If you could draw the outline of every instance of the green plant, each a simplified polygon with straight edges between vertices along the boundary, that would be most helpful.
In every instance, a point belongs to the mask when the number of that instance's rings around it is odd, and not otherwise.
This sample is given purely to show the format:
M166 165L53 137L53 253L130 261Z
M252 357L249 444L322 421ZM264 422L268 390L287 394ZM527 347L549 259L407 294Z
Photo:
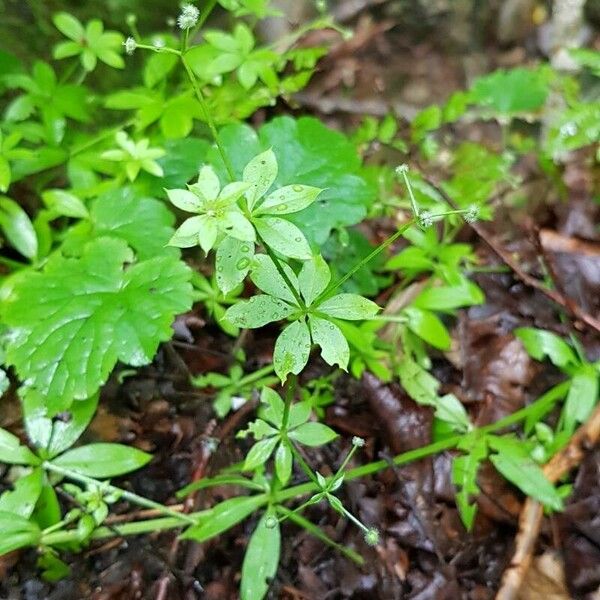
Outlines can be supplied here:
M306 508L322 501L360 530L368 544L378 544L376 524L363 524L342 502L343 483L387 469L385 459L348 468L365 441L355 438L329 477L311 467L306 449L345 442L323 421L339 369L301 383L315 345L325 363L359 377L367 368L384 381L397 380L415 402L432 408L435 418L433 443L392 458L396 466L450 449L459 450L451 468L460 512L467 529L475 523L478 467L487 458L505 478L552 510L560 510L567 487L554 488L538 466L564 445L597 402L599 366L554 334L522 327L516 333L534 359L548 358L569 377L535 402L490 426L475 427L465 406L433 376L431 354L450 350L452 320L457 310L483 303L483 291L467 277L478 265L472 246L457 238L465 222L492 218L497 191L516 184L510 168L526 144L512 144L511 126L521 118L538 119L551 86L560 86L571 106L550 125L548 139L536 146L541 161L594 142L596 102L587 106L570 81L545 68L496 72L477 81L470 91L453 95L445 106L428 107L414 119L405 140L394 117L364 121L352 141L311 117L275 117L256 129L238 121L304 87L326 49L295 46L301 34L332 23L323 17L273 45L260 47L250 24L272 13L266 0L223 0L219 3L235 17L231 31L203 29L214 4L184 6L177 21L181 36L166 33L146 39L134 30L123 46L134 62L145 51L140 81L127 88L93 94L81 84L87 73L106 66L122 68L122 37L93 19L85 26L66 12L55 15L54 25L70 39L55 46L55 59L74 59L59 76L47 62L35 61L30 73L18 63L0 63L0 83L9 96L0 129L0 211L0 227L10 251L1 258L3 268L0 307L3 365L14 370L31 450L10 433L0 429L0 461L10 464L14 487L0 496L0 553L36 546L44 576L54 581L69 571L58 555L62 549L77 550L94 539L182 528L181 538L204 542L259 513L242 565L241 597L263 599L278 568L282 522L290 520L360 564L363 558L353 549L337 543L302 514ZM260 387L258 415L237 437L254 437L241 463L188 485L177 494L181 498L212 486L231 485L246 491L199 512L186 514L113 485L107 480L145 465L151 457L136 449L111 443L74 446L93 418L100 391L119 362L134 368L152 362L160 343L171 339L174 316L189 311L195 301L204 304L205 315L232 336L268 325L277 333L272 364L251 372L238 348L227 374L211 372L192 379L192 384L215 394L214 407L220 418ZM501 154L474 142L448 143L442 129L468 112L471 117L497 120L504 134ZM432 161L443 175L439 187L405 165L364 167L359 152L372 144L386 144L391 151ZM110 506L119 500L158 511L159 517L115 526L104 525ZM354 227L364 218L400 217L385 240L374 244ZM565 406L554 430L542 420L562 398ZM395 287L383 311L373 299L387 285ZM19 205L19 183L38 204ZM524 422L523 434L506 433L506 428ZM56 488L68 497L67 509L57 501ZM594 55L579 58L594 70Z

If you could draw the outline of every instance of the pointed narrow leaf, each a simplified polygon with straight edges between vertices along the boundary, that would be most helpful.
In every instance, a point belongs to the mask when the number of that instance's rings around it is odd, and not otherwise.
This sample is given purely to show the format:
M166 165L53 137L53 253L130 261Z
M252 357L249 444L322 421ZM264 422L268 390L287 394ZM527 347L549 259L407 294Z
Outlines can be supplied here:
M251 278L254 284L262 291L270 295L281 299L293 304L297 304L294 294L270 257L264 254L260 254L255 256L252 269ZM282 263L282 267L288 279L297 291L298 287L298 280L295 274L288 265Z
M268 217L254 218L254 224L258 233L265 243L273 249L287 257L294 258L301 260L308 260L311 256L311 252L310 247L304 235L298 227L287 220L276 217Z
M239 240L228 236L219 244L216 254L216 277L219 288L223 294L227 294L240 284L244 279L250 270L254 256L255 247L253 243Z
M192 539L198 542L203 542L223 532L232 527L247 517L266 502L267 498L264 494L251 496L230 498L215 506L210 512L207 518L202 520L200 524L188 528L181 536L182 539Z
M514 330L515 335L520 339L529 355L539 361L543 360L547 356L553 364L560 368L564 368L569 365L574 365L579 363L575 353L567 343L557 335L549 331L532 328L525 327Z
M447 329L440 319L431 311L413 307L409 307L403 310L403 314L408 318L408 327L417 335L436 348L443 350L449 349L451 344L451 339Z
M4 429L0 428L0 463L13 464L21 464L34 465L39 464L40 459L36 456L26 447L22 445L17 437Z
M252 470L266 462L271 455L278 441L278 437L269 437L256 442L249 451L244 462L244 471Z
M287 442L282 441L277 448L275 455L275 468L277 476L282 485L285 486L291 477L293 458L292 452Z
M14 485L14 489L3 493L0 497L0 512L7 512L16 514L24 518L29 519L32 514L41 492L43 474L41 468L36 468L29 474L19 478Z
M274 215L288 214L298 212L311 205L316 199L322 190L316 187L301 185L290 185L276 190L272 193L255 209L254 214L257 215L267 214Z
M375 316L380 309L374 302L356 294L346 293L341 293L319 304L318 309L329 316L346 320L366 320Z
M243 181L251 184L250 189L245 193L248 200L248 208L252 211L256 201L262 197L271 187L277 176L278 169L277 162L275 155L270 148L264 152L256 156L248 162L243 172Z
M225 314L226 319L236 326L244 328L256 328L261 327L271 322L281 320L291 315L297 308L278 299L271 296L263 295L259 295L253 297L247 301L242 301L229 308Z
M311 260L304 262L298 277L300 291L307 305L310 306L313 302L327 287L331 279L331 275L329 267L321 255L316 255Z
M487 447L484 437L478 437L470 443L465 443L460 446L467 454L454 457L452 464L452 482L457 488L456 499L461 518L467 530L471 530L477 510L477 506L475 499L479 492L479 487L477 483L477 475L480 464L487 457Z
M350 355L348 343L339 327L330 321L316 317L311 316L309 319L309 326L313 342L321 347L321 355L327 364L332 365L336 364L341 368L346 370Z
M598 392L599 384L598 379L600 375L594 367L590 365L584 365L573 375L565 404L563 409L564 427L569 431L573 431L577 424L583 423L587 420L598 400Z
M301 425L289 432L289 437L304 445L312 447L320 446L330 442L338 436L338 434L330 428L322 423L313 422L309 422Z
M240 592L241 600L262 600L268 591L270 582L276 575L280 554L281 536L279 523L276 518L272 526L267 527L268 519L273 516L267 511L258 523L247 546L242 567L242 576Z
M309 357L311 345L311 339L308 326L305 321L294 321L283 330L278 337L275 344L273 359L276 374L280 378L282 382L285 382L289 373L299 374L306 365Z
M69 469L90 477L101 478L108 478L118 476L141 468L151 460L152 456L138 449L120 444L106 443L93 443L70 450L52 460L53 464Z
M36 257L38 250L38 242L36 233L32 223L26 212L14 201L6 197L0 197L0 226L6 238L9 242L17 251L28 259L32 259Z
M0 512L0 530L3 534L0 537L0 556L1 556L20 548L37 545L41 536L41 531L37 525L20 516L13 513L5 512Z

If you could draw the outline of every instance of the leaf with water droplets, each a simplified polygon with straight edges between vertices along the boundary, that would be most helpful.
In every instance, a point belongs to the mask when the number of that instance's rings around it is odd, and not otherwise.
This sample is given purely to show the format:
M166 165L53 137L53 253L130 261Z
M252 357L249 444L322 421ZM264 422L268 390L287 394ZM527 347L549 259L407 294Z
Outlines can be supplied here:
M218 247L216 254L216 277L218 286L223 294L227 294L240 284L249 272L251 266L255 248L254 243L242 241L231 237L226 237Z
M311 205L322 191L320 188L309 186L296 184L294 185L289 185L274 191L260 204L253 214L257 215L268 214L272 215L281 214L289 214L298 212Z
M281 381L285 382L289 373L298 374L307 364L310 352L311 344L310 332L306 323L303 319L302 321L295 321L287 326L281 333L277 339L274 352L273 361L276 374L280 377Z
M297 303L293 292L271 258L265 254L260 254L255 257L251 277L252 281L261 291L296 305ZM281 267L296 290L298 289L298 281L296 275L289 266L284 263L280 263Z
M191 273L187 266L172 255L136 262L131 250L124 241L114 238L101 238L89 242L80 258L66 258L57 253L50 259L42 272L32 272L17 281L2 307L2 319L12 330L7 350L7 363L15 367L20 379L27 382L25 392L32 391L45 397L49 416L68 408L74 399L84 399L94 394L107 379L117 361L136 366L150 363L160 342L171 338L173 317L190 309L192 302Z
M330 281L331 275L329 267L323 257L319 255L312 258L312 260L305 262L298 276L300 291L307 305L310 306L313 302L327 287Z
M251 211L256 201L262 197L269 189L272 185L277 176L278 168L276 157L272 150L270 149L256 156L248 162L243 171L243 181L251 184L250 188L246 193L246 197L248 201L248 207Z
M310 331L312 336L313 342L321 347L321 355L327 364L332 365L336 364L346 371L350 354L348 343L339 327L330 321L318 317L310 316L309 321Z
M318 307L320 311L332 317L347 320L365 320L374 317L380 309L374 302L356 294L346 293L342 293L322 302Z
M259 235L268 246L287 257L294 258L301 260L308 260L311 256L311 252L310 247L304 235L297 226L286 220L278 217L265 216L253 220L254 224Z
M261 294L253 297L246 301L242 301L229 308L225 314L225 318L234 325L241 328L259 328L271 322L281 320L291 315L298 308L271 296Z

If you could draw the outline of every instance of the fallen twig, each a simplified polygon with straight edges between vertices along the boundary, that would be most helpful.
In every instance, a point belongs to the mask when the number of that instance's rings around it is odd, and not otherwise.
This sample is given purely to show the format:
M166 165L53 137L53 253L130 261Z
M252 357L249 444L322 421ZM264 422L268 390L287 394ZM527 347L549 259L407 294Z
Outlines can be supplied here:
M504 574L496 600L516 600L523 580L531 562L543 514L543 505L528 497L522 510L519 522L519 530L515 543L515 550L510 564ZM586 451L595 445L600 437L600 405L592 414L588 421L580 427L570 440L569 444L553 457L544 467L544 473L549 480L554 483L582 461Z

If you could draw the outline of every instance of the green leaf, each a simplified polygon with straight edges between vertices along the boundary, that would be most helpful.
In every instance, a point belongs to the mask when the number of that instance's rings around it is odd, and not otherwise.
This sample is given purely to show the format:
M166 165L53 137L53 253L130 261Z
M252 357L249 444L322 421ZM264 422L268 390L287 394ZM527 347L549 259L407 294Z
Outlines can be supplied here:
M143 77L144 85L149 88L153 87L158 83L164 80L175 67L178 63L178 57L174 54L166 52L151 53L153 54L148 58L146 59L143 72Z
M64 246L67 252L79 254L90 239L108 236L122 239L135 250L138 259L143 260L157 256L169 255L175 257L180 256L177 250L165 247L173 233L174 216L164 203L155 199L142 196L129 186L101 194L91 205L89 220L72 229L68 235Z
M85 31L80 21L70 14L65 12L61 12L54 15L53 21L58 30L64 35L74 41L79 42L85 37Z
M181 262L170 256L159 257L126 266L134 257L123 240L103 238L88 243L80 259L65 258L60 255L52 256L42 273L31 273L17 282L3 305L3 318L15 334L7 349L7 362L15 367L21 379L28 382L26 387L46 396L49 416L68 408L73 399L84 399L94 394L106 380L117 361L136 366L150 363L160 342L171 338L173 317L189 309L192 301L189 269Z
M272 389L265 386L261 392L261 403L267 405L262 411L261 415L279 428L281 427L283 419L284 409L284 403L279 394Z
M10 186L11 180L11 171L9 161L4 157L0 155L0 192L6 192Z
M339 327L330 321L317 317L309 316L309 326L313 342L321 347L321 355L327 364L332 365L337 364L341 369L346 370L350 356L350 350L347 341Z
M305 301L307 306L310 306L319 295L324 292L328 285L331 277L330 270L325 260L320 255L316 255L309 261L304 262L301 270L298 276L298 282L300 291Z
M531 458L527 449L522 442L514 438L506 436L502 437L488 436L488 443L498 454L490 455L490 460L502 475L527 495L532 497L553 510L562 510L563 502L558 492L545 476L542 470Z
M311 339L308 324L304 320L291 323L281 332L276 341L273 358L275 372L282 382L285 382L289 373L299 374L306 365L309 357L311 345Z
M109 478L122 475L141 468L151 460L152 456L135 448L119 444L107 443L95 443L75 448L50 461L56 465L90 477L99 478Z
M291 222L281 218L275 217L265 216L263 217L254 219L253 222L259 235L266 244L276 251L288 257L303 260L309 259L312 255L309 244L301 230Z
M440 419L452 425L453 429L457 431L462 432L469 430L471 425L468 415L464 406L453 394L448 394L436 398L435 403L435 416Z
M268 437L257 442L252 446L247 455L244 464L244 470L253 470L267 461L273 452L278 442L278 437Z
M297 308L278 299L267 295L258 295L253 297L246 301L242 301L229 308L225 314L225 318L233 324L242 328L256 328L261 327L271 322L281 320L291 315Z
M534 70L522 68L515 68L510 70L499 70L477 79L471 89L470 98L472 102L490 107L502 114L507 114L536 111L543 106L549 91L548 82L545 72L541 69Z
M13 513L5 512L0 512L0 530L3 534L0 538L0 556L1 556L20 548L37 545L41 536L41 531L37 525L20 516Z
M477 483L477 475L480 464L487 456L487 446L485 437L467 437L458 447L467 453L454 457L452 464L452 482L457 488L456 499L461 518L467 530L471 530L477 510L477 505L473 500L479 493L479 487Z
M243 476L234 474L230 475L224 474L226 475L218 475L214 477L208 477L192 482L180 490L176 494L176 498L183 498L196 491L212 487L226 485L231 485L244 487L256 491L263 491L264 488L251 480Z
M560 368L564 368L570 365L578 365L579 361L576 356L571 347L558 336L550 331L524 327L514 330L515 335L520 339L529 355L539 361L543 360L546 356L550 359L552 363Z
M270 295L288 302L292 304L297 304L295 296L273 261L268 255L260 254L255 256L251 277L254 284L262 291ZM290 282L298 289L298 279L294 273L288 265L283 264L282 267Z
M4 429L0 428L0 463L15 464L35 465L39 464L40 459L36 456L26 447L22 445L17 437Z
M277 476L283 487L287 484L291 476L292 471L293 457L292 452L287 442L282 441L277 448L275 455L275 469Z
M269 214L274 215L289 214L301 211L309 206L315 201L322 190L318 188L296 184L283 187L272 192L253 212L254 215L260 215Z
M449 349L451 344L451 339L447 329L442 322L433 312L413 307L409 307L403 310L403 314L408 318L408 327L416 334L424 340L436 348L443 350Z
M38 250L38 244L35 230L27 213L14 201L6 197L0 197L0 226L5 236L9 242L17 251L28 259L32 259L36 257Z
M52 419L47 416L47 412L44 402L44 398L30 392L23 400L24 421L28 436L31 441L37 448L45 449L49 457L54 457L72 446L85 430L95 413L98 404L99 394L95 394L87 399L75 401L63 419Z
M248 201L248 209L252 211L256 202L266 194L273 184L277 176L278 168L277 160L272 150L268 149L254 157L245 165L243 172L243 181L251 184L250 188L246 193L246 197Z
M375 316L380 309L374 302L356 294L344 293L334 296L318 305L318 310L326 314L331 317L347 320L366 320Z
M255 247L253 243L241 241L229 236L223 240L217 249L216 256L216 277L219 288L223 294L227 294L239 285L246 277L251 267L254 257L254 253Z
M332 229L340 228L360 222L366 215L367 207L374 201L375 189L362 177L360 160L354 146L340 133L327 128L317 119L308 116L296 120L289 117L278 117L261 127L258 135L247 125L230 125L222 129L219 135L222 144L233 166L235 175L239 176L247 162L262 151L271 148L276 156L279 168L273 187L278 189L288 185L306 185L324 190L316 202L299 212L290 216L290 220L300 228L310 242L320 245L326 241ZM218 166L221 173L227 173L218 154L214 149L209 154L211 163Z
M289 432L289 437L294 440L306 446L315 447L329 443L339 435L336 432L324 424L315 422L309 422L301 425Z
M41 469L37 468L27 475L21 477L15 482L13 491L4 492L0 497L0 512L4 512L13 513L27 519L31 517L41 492L43 473Z
M482 304L485 299L483 293L477 285L471 282L465 280L462 285L454 286L442 286L430 287L422 291L412 302L412 306L423 309L438 311L450 311L461 307Z
M187 529L181 536L182 539L192 539L198 542L203 542L229 529L244 519L266 502L263 494L253 496L239 497L231 498L222 502L214 507L210 512L207 518L200 523Z
M267 527L268 519L273 519L271 512L266 512L258 523L248 543L242 567L242 575L240 593L241 600L263 600L269 588L270 582L275 576L279 562L281 539L280 526L276 517L272 526Z
M590 365L584 365L572 376L571 383L565 404L563 410L564 428L571 433L574 430L575 426L586 421L592 412L595 405L598 399L598 373L594 367Z
M433 376L412 359L405 355L401 360L398 369L401 385L411 398L420 404L434 406L438 398L437 394L440 384Z
M45 204L54 214L74 218L87 218L89 215L87 208L79 198L73 194L64 190L58 189L52 189L42 192L42 198Z

